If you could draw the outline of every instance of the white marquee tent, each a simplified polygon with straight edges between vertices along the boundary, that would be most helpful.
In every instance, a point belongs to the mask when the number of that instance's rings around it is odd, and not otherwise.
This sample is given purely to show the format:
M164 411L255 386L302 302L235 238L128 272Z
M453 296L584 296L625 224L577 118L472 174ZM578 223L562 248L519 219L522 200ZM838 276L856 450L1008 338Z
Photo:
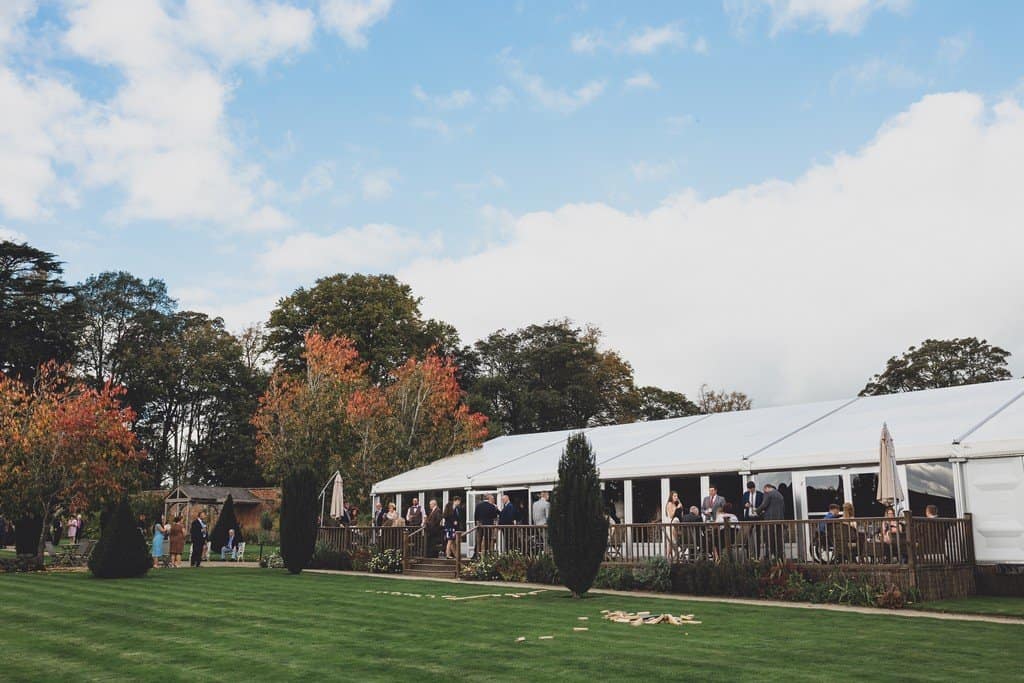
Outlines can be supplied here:
M878 432L886 421L895 439L897 463L940 461L954 464L957 511L974 513L978 558L996 561L1024 561L1024 505L1006 505L1005 500L1024 500L1024 380L1007 381L922 391L582 429L595 450L602 481L697 475L706 476L721 473L746 475L775 471L829 471L878 464ZM479 490L551 485L569 431L498 437L474 451L446 458L377 483L372 491L376 495L458 489Z

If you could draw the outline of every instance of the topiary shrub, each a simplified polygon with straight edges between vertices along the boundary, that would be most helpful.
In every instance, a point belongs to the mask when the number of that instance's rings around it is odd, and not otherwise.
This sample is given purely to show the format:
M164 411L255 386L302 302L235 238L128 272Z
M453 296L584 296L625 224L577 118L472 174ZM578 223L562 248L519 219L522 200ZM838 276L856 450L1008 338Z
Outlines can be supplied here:
M230 529L234 529L239 543L243 538L243 531L236 517L234 509L233 498L230 493L226 499L212 531L209 536L211 547L211 553L219 553L224 546L226 545Z
M100 538L89 559L89 569L96 578L129 578L144 576L153 564L146 541L139 532L128 499L124 497L118 505L101 531Z
M352 570L353 566L352 558L348 552L343 551L336 549L325 543L319 542L316 544L310 568L321 569L348 571Z
M584 595L594 582L607 548L608 527L594 454L589 443L583 434L574 434L569 437L558 466L558 480L552 493L548 526L550 543L562 582L576 598Z
M314 473L309 467L300 467L288 474L282 482L281 525L281 554L290 573L297 574L308 567L313 554L316 537L316 520L317 512L316 501L318 489L318 483Z

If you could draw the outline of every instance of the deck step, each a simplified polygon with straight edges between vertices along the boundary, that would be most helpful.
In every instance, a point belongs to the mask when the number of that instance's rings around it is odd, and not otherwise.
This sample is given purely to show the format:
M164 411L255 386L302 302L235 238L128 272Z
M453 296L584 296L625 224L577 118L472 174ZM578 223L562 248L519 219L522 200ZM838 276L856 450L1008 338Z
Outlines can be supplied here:
M444 578L449 579L456 578L454 569L448 570L437 570L413 567L410 567L405 574L407 576L425 578Z

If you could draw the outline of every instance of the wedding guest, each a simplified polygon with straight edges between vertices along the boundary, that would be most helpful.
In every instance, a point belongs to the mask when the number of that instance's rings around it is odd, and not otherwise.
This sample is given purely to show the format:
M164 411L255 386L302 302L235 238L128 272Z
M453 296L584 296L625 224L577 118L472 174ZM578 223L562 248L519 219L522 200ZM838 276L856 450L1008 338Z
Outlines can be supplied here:
M77 543L78 521L73 515L67 522L67 537L72 544Z
M428 504L429 510L424 523L426 538L426 556L432 558L438 556L441 542L443 518L442 513L437 503L436 499L431 499Z
M232 560L237 559L238 543L238 539L233 528L228 530L228 537L225 544L221 549L221 557L222 561L226 559L226 555L230 552Z
M169 529L165 524L163 515L159 515L153 527L152 554L154 568L158 568L160 559L163 555L165 542Z
M459 518L455 507L451 500L444 508L443 517L444 537L446 541L445 554L445 558L455 558L459 550L456 546L456 535L461 529Z
M207 535L207 525L205 521L205 511L200 511L197 514L190 527L190 535L192 544L190 562L191 566L196 568L200 567L204 552Z
M412 503L407 510L405 518L406 526L413 527L418 527L422 526L424 517L423 510L419 503L419 498L413 498Z
M179 515L174 517L174 522L170 525L169 538L169 549L172 567L178 568L180 564L180 558L184 549L185 531L182 522L182 517Z

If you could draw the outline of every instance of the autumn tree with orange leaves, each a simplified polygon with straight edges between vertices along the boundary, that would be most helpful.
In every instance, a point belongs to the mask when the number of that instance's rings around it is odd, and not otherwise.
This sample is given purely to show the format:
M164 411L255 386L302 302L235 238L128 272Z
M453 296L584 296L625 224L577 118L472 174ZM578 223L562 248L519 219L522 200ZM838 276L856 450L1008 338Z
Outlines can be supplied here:
M412 358L392 372L383 385L372 384L352 342L343 338L326 339L315 333L306 334L305 375L291 375L277 371L254 419L258 432L257 458L269 478L278 479L296 465L311 465L325 479L335 467L343 473L347 493L355 500L367 501L372 483L445 456L478 448L486 436L486 416L468 410L451 361L429 352L424 359Z
M131 428L134 412L122 406L123 389L109 386L94 389L69 380L67 367L51 363L41 366L30 387L19 381L0 376L0 512L12 518L33 518L43 521L37 551L37 562L42 562L45 535L52 517L60 506L82 507L112 502L122 497L138 479L140 462L144 456L137 449L136 437Z

